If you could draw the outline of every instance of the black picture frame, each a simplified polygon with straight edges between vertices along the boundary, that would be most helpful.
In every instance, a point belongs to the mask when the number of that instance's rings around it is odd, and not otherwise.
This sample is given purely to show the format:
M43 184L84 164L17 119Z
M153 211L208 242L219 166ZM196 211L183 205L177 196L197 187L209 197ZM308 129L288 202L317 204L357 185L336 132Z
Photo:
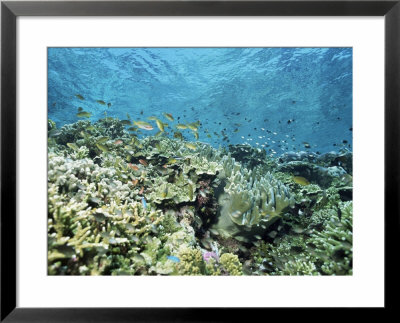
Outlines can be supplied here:
M1 322L170 322L235 321L244 315L251 321L260 315L267 320L266 313L267 309L219 308L213 309L193 308L16 308L17 291L16 286L16 155L16 20L18 16L384 16L385 24L385 193L385 310L395 309L396 303L391 293L398 285L398 275L394 261L398 258L399 212L400 149L399 145L400 97L400 0L390 1L385 0L375 1L325 1L321 0L307 1L284 1L261 0L257 1L75 1L71 2L47 1L2 1L1 6L1 242L1 318ZM376 316L382 320L380 308Z

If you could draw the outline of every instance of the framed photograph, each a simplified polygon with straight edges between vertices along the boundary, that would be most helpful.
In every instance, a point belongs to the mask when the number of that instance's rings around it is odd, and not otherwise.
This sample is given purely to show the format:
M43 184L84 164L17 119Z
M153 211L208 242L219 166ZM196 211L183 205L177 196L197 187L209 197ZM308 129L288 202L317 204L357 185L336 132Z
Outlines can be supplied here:
M1 320L6 322L29 321L162 321L235 320L239 308L244 313L272 308L392 308L388 292L395 280L391 255L397 254L391 238L398 232L398 206L399 38L399 1L142 1L44 2L4 1L1 6L1 71Z

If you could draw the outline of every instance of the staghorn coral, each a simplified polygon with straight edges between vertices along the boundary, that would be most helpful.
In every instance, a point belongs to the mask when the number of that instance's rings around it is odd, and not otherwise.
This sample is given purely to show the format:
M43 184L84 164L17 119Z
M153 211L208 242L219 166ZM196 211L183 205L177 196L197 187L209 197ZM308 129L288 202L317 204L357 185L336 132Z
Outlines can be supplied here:
M302 236L283 235L285 236L275 238L272 243L262 240L257 244L257 247L252 247L250 251L251 255L250 261L251 263L252 272L259 275L303 275L304 273L296 269L294 263L297 259L301 262L311 262L316 258L310 258L304 247L305 243Z
M115 170L98 166L88 159L74 160L49 154L49 169L48 173L49 187L48 211L49 215L48 223L49 241L49 274L112 274L114 270L122 268L124 272L135 273L140 267L135 266L134 259L138 259L139 251L146 251L147 237L156 235L159 227L162 228L163 216L162 212L158 210L147 210L143 208L142 204L135 201L135 195L128 184L123 184L117 179ZM169 218L166 225L171 226Z
M280 275L297 275L295 276L304 275L311 276L319 275L319 274L316 269L314 262L310 261L305 261L301 259L296 259L288 261L284 265L284 267L280 273Z
M253 253L254 266L256 271L270 275L320 275L315 264L318 259L309 253L306 243L306 239L302 236L296 236L286 235L275 240L273 244L262 241L259 246L259 248L254 248Z
M314 234L310 240L312 247L312 252L323 261L321 268L321 273L329 275L352 275L352 219L353 215L352 202L345 202L340 204L338 212L332 214L329 220L325 222L325 226L323 230Z

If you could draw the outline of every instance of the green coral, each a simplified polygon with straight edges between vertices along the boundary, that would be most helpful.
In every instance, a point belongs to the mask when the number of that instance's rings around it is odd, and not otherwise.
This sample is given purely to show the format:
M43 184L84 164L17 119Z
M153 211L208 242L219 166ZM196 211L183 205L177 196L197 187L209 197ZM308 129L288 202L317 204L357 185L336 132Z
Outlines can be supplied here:
M295 259L289 261L285 263L283 268L280 272L281 275L309 275L307 276L314 275L319 275L319 274L313 261L305 261L301 259Z
M295 236L287 235L280 238L275 239L274 243L270 243L263 241L260 243L259 247L253 250L253 266L255 271L262 274L275 275L320 275L315 265L317 258L310 254L307 247L307 238L301 235Z
M49 268L49 273L54 274L63 272L74 275L83 273L100 274L112 274L114 270L121 269L126 272L135 273L140 267L135 266L134 260L140 252L146 252L154 249L154 245L148 242L148 236L153 242L157 241L156 234L162 227L164 215L160 210L145 210L141 203L135 201L136 197L128 184L122 184L117 178L115 170L102 168L89 159L76 160L63 158L53 154L49 154L48 189L49 196L48 200ZM155 258L147 254L152 261L148 261L147 267ZM169 219L166 224L171 225Z
M178 268L179 274L184 275L202 275L204 271L204 267L205 265L202 258L202 254L200 249L185 247L180 250L179 255L180 263L179 261Z
M183 165L183 173L188 174L192 172L197 175L215 175L220 171L222 170L222 166L220 165L216 162L210 161L205 158L200 156L193 155L185 159L185 161Z
M241 275L243 274L242 267L242 265L239 260L238 256L230 253L223 253L220 258L220 262L221 266L226 273L232 276L236 276Z
M286 208L294 205L294 200L289 191L282 183L274 178L272 174L268 173L264 176L260 168L249 171L245 169L241 170L236 168L232 171L224 172L232 175L227 179L228 183L225 187L225 195L220 198L219 202L222 207L220 216L216 224L212 228L218 231L220 235L227 237L239 235L243 235L251 238L252 235L258 234L268 228L276 219Z
M302 229L295 227L295 231L291 234L276 238L273 243L260 242L259 248L254 249L252 254L254 270L271 275L352 275L352 202L341 202L338 209L325 209L314 212L308 222L301 222L306 226Z
M170 254L170 255L179 253L182 248L186 249L187 248L196 245L196 241L194 235L187 232L183 230L180 230L176 232L171 234L167 234L167 240L164 245L165 250Z
M353 241L352 226L352 218L353 214L352 206L352 202L344 202L339 208L341 216L339 216L338 212L334 213L328 221L326 221L324 230L320 232L316 232L311 238L311 242L313 246L313 252L322 260L321 270L323 274L332 275L352 275L352 262L353 254L352 245Z
M165 201L170 201L176 204L187 202L194 202L196 197L195 193L196 189L195 185L189 183L188 177L181 173L181 175L175 177L174 182L169 183L166 177L159 177L155 178L151 188L152 191L148 194L148 199L153 202L159 204Z
M150 237L146 239L146 241L145 250L139 254L144 257L145 263L149 266L154 265L157 261L159 255L159 251L162 244L160 240L156 237Z
M56 124L53 120L49 119L48 120L48 131L55 129L56 129Z
M89 150L86 146L82 146L78 148L78 149L71 153L71 156L74 160L87 158L89 155Z
M214 276L218 276L222 274L221 271L220 264L213 258L212 258L208 260L205 265L205 274L207 275Z

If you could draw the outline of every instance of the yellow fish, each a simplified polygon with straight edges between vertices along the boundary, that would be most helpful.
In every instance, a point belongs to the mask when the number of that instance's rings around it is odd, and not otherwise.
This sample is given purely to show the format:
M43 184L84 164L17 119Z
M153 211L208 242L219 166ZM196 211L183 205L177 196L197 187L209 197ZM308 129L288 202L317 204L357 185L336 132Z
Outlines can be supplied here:
M127 165L135 171L138 171L140 169L135 165L133 165L130 163Z
M102 100L97 100L96 102L102 105L106 105L106 103Z
M184 144L186 145L186 147L192 150L196 150L197 148L197 146L193 144L189 143Z
M182 133L180 132L174 132L174 138L183 139Z
M197 130L198 132L198 128L196 123L190 123L186 125L188 126L187 127L191 130L196 132Z
M100 143L96 143L96 146L101 150L104 152L108 152L109 151L107 147L104 145Z
M174 119L172 115L173 114L167 113L163 113L163 114L168 120L173 121L174 121Z
M81 100L84 100L84 97L83 96L79 94L75 94L76 97Z
M148 164L146 160L140 159L139 158L139 163L140 163L145 166L148 166Z
M162 120L157 119L155 120L157 125L157 127L161 130L159 131L164 132L164 124L160 121Z
M97 143L103 143L109 140L109 138L107 137L100 137L99 139L98 137Z
M168 165L175 164L177 161L177 159L173 158L169 158L168 162L165 164Z
M293 176L293 181L298 184L301 185L305 186L310 184L310 183L306 178L299 176Z
M154 129L152 125L146 122L142 121L134 121L133 123L140 128L146 130L152 130Z
M87 140L87 138L88 140L90 136L86 133L86 132L82 131L80 133L83 138Z
M78 117L84 117L88 118L91 117L92 114L90 112L82 111L80 112L79 112L75 115Z
M176 127L178 129L183 129L181 130L186 129L188 128L186 125L182 124L177 124Z
M164 198L167 197L168 193L168 187L166 186L161 195L163 199Z
M79 150L79 147L74 143L67 143L67 146L74 150Z
M194 136L196 140L200 138L199 137L198 132L194 132Z
M193 186L190 184L188 184L188 190L190 201L194 200L193 199Z

